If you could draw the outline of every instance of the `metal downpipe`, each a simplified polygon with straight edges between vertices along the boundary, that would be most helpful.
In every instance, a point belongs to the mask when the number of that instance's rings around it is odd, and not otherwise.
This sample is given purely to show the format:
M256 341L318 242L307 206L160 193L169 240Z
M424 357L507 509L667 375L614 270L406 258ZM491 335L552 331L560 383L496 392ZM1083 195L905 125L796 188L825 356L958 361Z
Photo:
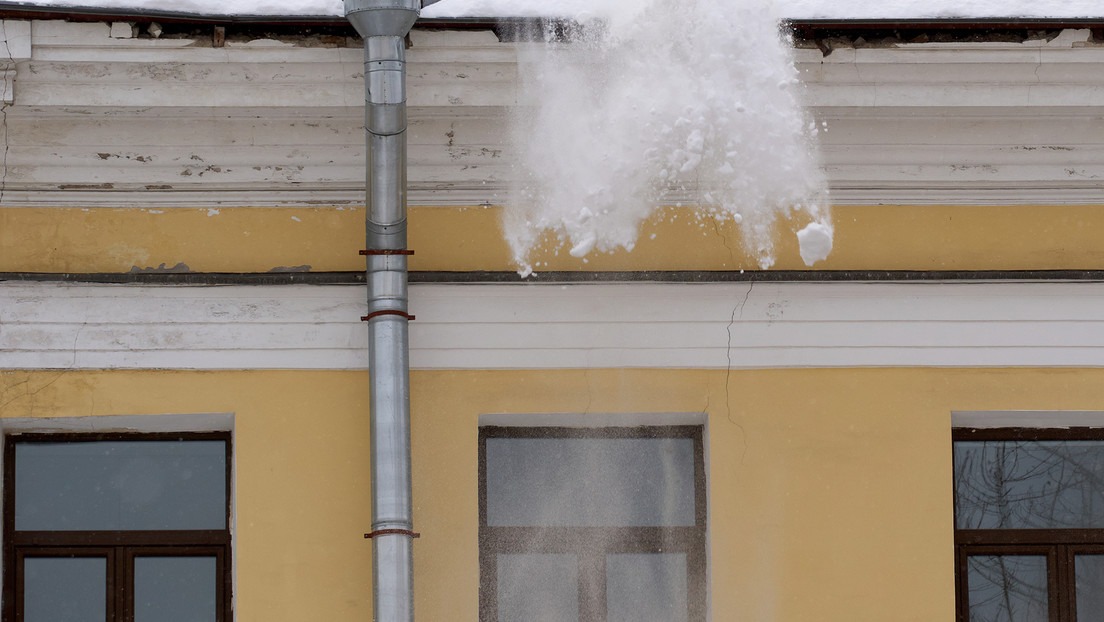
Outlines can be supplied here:
M368 300L369 343L372 523L373 561L373 596L374 618L377 622L413 622L413 616L412 519L408 336L407 262L406 147L405 38L417 17L421 0L345 0L346 16L365 40L365 60L367 168L366 172L367 198L366 243Z

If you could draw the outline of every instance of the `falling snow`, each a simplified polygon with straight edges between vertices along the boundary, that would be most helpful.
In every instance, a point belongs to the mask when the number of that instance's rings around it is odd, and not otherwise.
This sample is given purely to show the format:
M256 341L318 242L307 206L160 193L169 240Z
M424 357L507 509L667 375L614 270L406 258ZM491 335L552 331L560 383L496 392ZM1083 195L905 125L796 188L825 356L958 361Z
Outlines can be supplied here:
M824 177L818 165L815 125L810 124L801 105L801 89L787 44L778 32L776 16L759 0L697 0L694 11L682 0L625 1L608 15L605 24L568 45L555 43L520 50L519 104L513 120L517 165L514 188L504 216L505 233L521 272L530 271L535 249L549 232L568 246L571 257L634 248L641 224L665 205L680 206L704 228L737 221L745 246L765 269L775 262L776 223L784 218L802 224L817 223L819 236L831 233ZM823 260L825 244L818 235L804 237L819 248L803 255Z

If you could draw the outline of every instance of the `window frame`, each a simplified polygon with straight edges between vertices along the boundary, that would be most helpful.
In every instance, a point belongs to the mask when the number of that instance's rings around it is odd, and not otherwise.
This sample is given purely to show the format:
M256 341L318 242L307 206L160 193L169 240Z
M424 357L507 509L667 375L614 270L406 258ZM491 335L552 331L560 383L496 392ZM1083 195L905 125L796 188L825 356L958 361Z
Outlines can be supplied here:
M498 622L497 555L503 553L574 553L580 557L579 594L581 622L597 622L606 619L605 555L609 554L658 552L686 554L688 622L705 622L707 606L706 530L707 516L706 480L704 454L704 425L657 425L610 427L510 426L486 425L479 428L478 449L479 561L480 574L479 621ZM517 527L488 525L487 504L487 440L492 438L528 439L533 438L584 438L607 439L632 438L687 438L693 441L694 526L620 527ZM542 546L534 548L533 542L541 542Z
M4 435L3 478L3 574L2 603L3 619L22 622L22 573L17 571L20 561L26 557L94 556L108 558L106 622L133 622L134 561L136 557L155 556L179 557L202 556L216 558L216 622L232 622L232 564L231 529L233 440L231 432L133 432L87 433L69 432L51 433L29 432ZM41 443L72 443L110 441L132 442L155 441L212 441L225 442L225 484L224 525L222 529L184 530L106 530L36 531L15 529L15 447L20 444Z
M1076 618L1075 556L1082 554L1104 554L1104 528L992 529L959 529L958 524L958 496L954 457L955 445L960 442L1059 441L1104 441L1104 428L1073 427L1067 428L982 428L952 428L952 490L953 506L956 621L969 622L969 609L968 558L973 555L1038 555L1046 557L1047 562L1049 622L1073 622Z

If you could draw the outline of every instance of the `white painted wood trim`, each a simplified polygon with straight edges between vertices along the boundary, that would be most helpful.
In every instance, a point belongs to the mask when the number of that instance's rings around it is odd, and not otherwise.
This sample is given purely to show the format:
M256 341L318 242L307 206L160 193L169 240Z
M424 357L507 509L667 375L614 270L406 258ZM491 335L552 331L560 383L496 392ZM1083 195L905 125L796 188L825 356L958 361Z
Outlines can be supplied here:
M412 285L410 306L418 318L411 326L411 364L414 369L694 368L880 367L885 366L1104 367L1104 283L786 283L651 284L495 285ZM358 317L364 313L364 288L348 286L252 286L206 287L1 283L0 288L0 369L365 369L367 332Z

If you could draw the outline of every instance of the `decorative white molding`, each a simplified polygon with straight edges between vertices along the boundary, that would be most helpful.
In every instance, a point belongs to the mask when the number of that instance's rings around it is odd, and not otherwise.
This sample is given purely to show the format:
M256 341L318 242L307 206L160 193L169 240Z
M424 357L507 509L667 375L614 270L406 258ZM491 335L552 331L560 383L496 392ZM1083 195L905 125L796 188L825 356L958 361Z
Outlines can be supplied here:
M203 108L97 109L14 107L7 110L8 170L4 200L5 205L48 205L109 206L362 204L363 200L363 146L360 110L355 108L274 109L224 108L216 116ZM836 202L985 204L1099 203L1104 200L1104 124L1095 121L1099 108L1039 108L1029 109L962 108L938 110L827 108L815 111L828 127L821 146ZM510 154L503 110L487 109L482 117L470 109L413 108L410 115L410 201L423 205L502 204L505 200Z
M0 77L3 91L0 95L0 101L6 104L10 104L14 102L15 95L14 84L16 76L17 63L31 59L31 22L14 20L0 20Z
M718 368L855 367L875 366L1104 367L1104 283L1022 283L788 283L505 285L412 285L411 306L418 318L411 326L411 364L415 369ZM367 332L358 318L364 313L364 289L346 286L172 287L1 283L0 288L0 369L165 369L364 369L367 364Z
M19 85L14 106L7 107L4 205L148 206L345 204L363 202L363 57L357 41L347 40L344 47L314 47L306 42L260 40L212 48L187 39L113 38L108 23L7 22L5 26ZM837 203L934 203L979 204L1099 203L1104 201L1104 46L1088 43L1086 31L1068 31L1050 42L923 44L835 50L828 56L807 48L794 51L814 117L828 125L820 148ZM491 32L415 31L409 55L410 129L410 201L422 205L502 204L510 173L507 115L516 98L518 44L499 43Z

